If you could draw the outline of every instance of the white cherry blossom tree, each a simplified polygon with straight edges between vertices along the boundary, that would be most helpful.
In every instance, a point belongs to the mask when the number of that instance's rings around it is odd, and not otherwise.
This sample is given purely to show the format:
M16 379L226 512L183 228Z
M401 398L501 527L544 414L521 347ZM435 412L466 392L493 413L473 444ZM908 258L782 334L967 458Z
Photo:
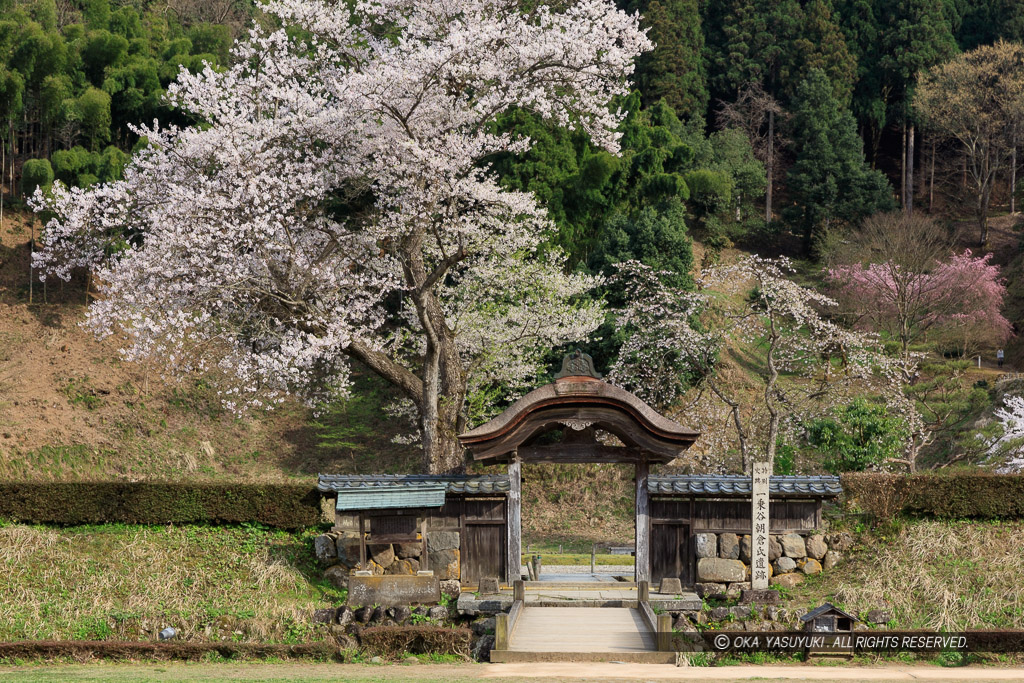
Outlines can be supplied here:
M991 442L987 454L1005 461L995 470L1000 473L1019 473L1024 471L1024 397L1011 395L1007 395L1004 400L1004 407L994 410L994 416L1002 429L1002 434Z
M658 405L702 403L709 395L726 408L715 415L727 414L733 427L743 470L748 473L755 459L774 462L779 435L797 430L802 422L869 391L878 395L907 423L910 433L918 435L923 431L914 404L903 395L899 364L879 352L876 336L844 329L821 313L836 304L833 300L788 278L793 268L788 260L746 256L733 263L714 266L700 274L696 293L676 291L662 283L654 270L635 262L620 265L620 276L626 284L627 304L618 316L618 325L627 333L617 362L609 374L612 379ZM916 443L909 442L905 464L912 468ZM686 386L679 380L688 374L695 388L685 396ZM734 371L737 366L746 366L746 372ZM717 424L707 431L722 430Z
M53 211L36 265L66 279L74 266L94 270L101 291L86 320L99 334L122 336L126 358L156 357L178 372L215 370L231 380L221 388L226 402L235 408L270 405L291 393L311 399L346 390L353 358L397 387L415 407L422 435L425 468L432 472L459 470L464 460L455 436L464 427L466 394L479 384L499 381L514 389L535 376L543 349L585 336L601 322L599 306L578 301L596 280L565 272L563 254L544 245L554 226L531 194L504 190L488 170L487 159L497 153L526 151L531 141L494 131L495 115L514 107L526 108L560 125L585 130L593 142L616 153L619 115L608 108L615 95L625 94L635 56L652 47L634 17L617 10L611 0L579 0L553 9L504 0L269 0L264 7L278 21L275 29L255 29L233 48L233 67L179 75L166 94L171 104L203 123L187 128L148 126L137 129L150 143L125 169L124 180L84 191L57 186L49 199L37 194L36 207Z

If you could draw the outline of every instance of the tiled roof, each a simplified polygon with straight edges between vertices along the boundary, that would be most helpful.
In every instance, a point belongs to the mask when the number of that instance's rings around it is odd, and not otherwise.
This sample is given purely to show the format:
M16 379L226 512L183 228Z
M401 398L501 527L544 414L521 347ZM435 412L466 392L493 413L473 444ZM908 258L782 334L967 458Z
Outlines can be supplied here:
M856 617L834 606L830 603L826 603L805 614L800 617L801 621L806 622L810 621L816 617L828 612L835 612L842 616L850 619L854 621L859 621Z
M330 492L349 491L356 489L369 493L374 490L391 491L414 490L430 484L443 484L449 494L480 494L503 493L510 491L510 481L507 474L472 475L330 475L320 474L318 481L318 490L326 493Z
M751 480L749 476L739 475L651 475L648 480L648 489L650 494L695 494L729 496L751 495ZM842 493L839 476L771 476L769 486L769 493L779 496L797 496L834 497Z

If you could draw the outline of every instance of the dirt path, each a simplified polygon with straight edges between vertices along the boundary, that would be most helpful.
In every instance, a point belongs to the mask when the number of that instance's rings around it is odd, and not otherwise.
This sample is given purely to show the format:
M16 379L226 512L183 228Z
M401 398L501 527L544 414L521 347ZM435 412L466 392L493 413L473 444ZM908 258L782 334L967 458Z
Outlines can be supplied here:
M646 681L670 680L685 681L791 681L901 682L934 683L969 680L973 683L1004 681L1024 681L1024 668L996 668L992 667L944 668L929 666L895 666L873 667L816 665L779 666L689 667L603 663L586 664L554 663L528 664L392 665L388 666L325 664L163 664L129 665L112 664L0 667L0 682L113 681L255 681L259 682L316 681L388 682L393 681L442 681L456 683L481 680L540 680L566 682L581 680L619 681L633 680Z

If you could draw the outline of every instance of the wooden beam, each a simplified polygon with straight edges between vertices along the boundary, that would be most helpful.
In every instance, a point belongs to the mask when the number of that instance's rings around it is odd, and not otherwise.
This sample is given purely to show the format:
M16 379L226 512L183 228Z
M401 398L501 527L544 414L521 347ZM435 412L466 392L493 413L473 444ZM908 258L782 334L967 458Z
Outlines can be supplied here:
M365 520L365 515L360 512L359 519L360 554L360 570L366 570L367 566L367 550L366 543Z
M650 580L650 555L649 551L650 535L650 518L648 484L649 466L646 459L641 459L636 464L635 471L636 495L635 499L636 511L635 536L635 579L637 583Z
M595 444L569 444L560 443L542 446L522 446L516 452L521 460L525 462L580 463L634 463L645 457L645 453L640 449L636 448ZM672 458L660 458L654 454L647 455L653 455L655 460L667 462Z
M514 452L508 468L510 483L510 489L508 497L507 522L507 559L506 582L510 585L521 579L520 568L520 563L522 551L521 526L521 472L522 464L518 454Z

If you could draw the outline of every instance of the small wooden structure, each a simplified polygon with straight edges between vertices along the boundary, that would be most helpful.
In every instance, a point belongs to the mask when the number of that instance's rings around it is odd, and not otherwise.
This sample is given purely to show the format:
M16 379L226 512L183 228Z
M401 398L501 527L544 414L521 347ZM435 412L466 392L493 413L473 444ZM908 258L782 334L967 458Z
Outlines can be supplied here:
M656 583L665 578L679 578L683 585L692 585L696 578L695 536L701 533L734 533L741 536L750 533L751 517L751 477L742 475L661 475L649 477L651 504L651 582ZM770 534L809 533L822 527L822 500L838 497L842 491L839 476L771 476L769 486L770 508Z
M853 616L827 602L826 603L800 617L806 632L813 634L848 635L852 634L854 623L858 620ZM805 656L846 657L853 657L854 651L851 641L841 645L835 645L818 649L805 649Z
M653 463L667 463L693 444L700 434L661 415L633 394L601 380L589 356L578 351L565 357L555 381L532 391L491 421L459 436L459 440L472 454L474 460L486 464L507 463L509 479L507 558L521 557L521 463L631 463L635 466L636 534L636 581L650 580L650 545L649 467ZM510 583L519 578L518 562L509 562L505 577ZM598 440L598 429L614 436L621 445L611 445ZM548 437L561 431L561 439L554 443Z
M486 475L319 475L318 490L335 500L335 531L346 535L359 545L360 567L367 567L368 547L394 543L422 543L420 569L438 571L441 567L431 567L430 538L445 533L447 539L457 538L458 575L441 578L456 578L465 584L477 585L482 577L504 576L508 562L504 551L507 534L507 497L510 490L509 476L501 474Z

